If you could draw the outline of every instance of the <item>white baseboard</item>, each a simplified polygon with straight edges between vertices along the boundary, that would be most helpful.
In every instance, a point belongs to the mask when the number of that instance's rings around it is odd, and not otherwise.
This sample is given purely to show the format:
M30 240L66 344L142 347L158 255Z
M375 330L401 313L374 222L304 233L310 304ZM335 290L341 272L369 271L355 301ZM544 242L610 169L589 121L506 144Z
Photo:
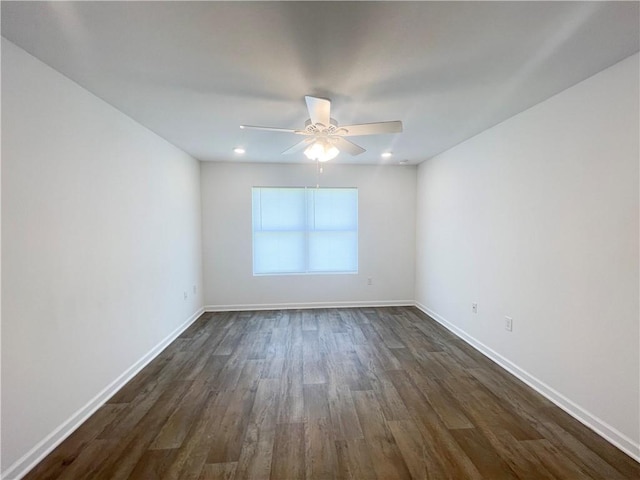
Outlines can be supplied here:
M208 312L241 311L276 310L299 309L347 308L370 307L412 306L416 305L413 300L392 300L388 301L359 301L337 302L317 302L295 303L259 304L212 305L205 305L204 310Z
M640 463L640 444L634 443L634 441L582 407L534 376L525 371L509 360L490 348L424 305L414 302L415 306L435 320L454 334L512 374L599 435Z
M110 398L148 364L199 317L204 313L204 308L200 308L190 317L141 358L101 391L97 395L37 444L28 452L15 462L4 472L0 476L1 480L19 480L31 470L94 413Z

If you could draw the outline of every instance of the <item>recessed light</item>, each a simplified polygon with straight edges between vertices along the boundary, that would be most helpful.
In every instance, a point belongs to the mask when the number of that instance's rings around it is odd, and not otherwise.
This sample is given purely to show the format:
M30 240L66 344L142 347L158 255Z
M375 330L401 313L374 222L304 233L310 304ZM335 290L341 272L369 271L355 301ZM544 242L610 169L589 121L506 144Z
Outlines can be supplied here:
M406 159L402 160L397 163L400 165L404 165L408 164L408 160Z
M392 153L390 152L385 152L381 154L381 157L386 158L390 158L392 155Z
M243 154L245 153L245 149L241 147L237 147L233 149L234 153L239 154Z

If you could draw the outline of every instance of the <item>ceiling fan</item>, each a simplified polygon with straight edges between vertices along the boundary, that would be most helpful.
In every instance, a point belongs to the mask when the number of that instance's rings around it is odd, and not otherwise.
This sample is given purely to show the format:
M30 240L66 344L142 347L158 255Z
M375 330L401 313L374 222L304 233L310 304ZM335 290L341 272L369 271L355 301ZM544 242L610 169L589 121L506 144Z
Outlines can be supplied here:
M401 133L403 128L401 121L395 121L339 126L335 119L330 117L331 107L331 101L324 98L305 96L306 103L310 118L306 122L303 130L247 125L241 125L239 128L291 133L307 137L283 152L283 154L291 154L304 149L304 153L309 159L323 162L333 159L342 151L354 156L362 153L366 150L343 137L395 133Z

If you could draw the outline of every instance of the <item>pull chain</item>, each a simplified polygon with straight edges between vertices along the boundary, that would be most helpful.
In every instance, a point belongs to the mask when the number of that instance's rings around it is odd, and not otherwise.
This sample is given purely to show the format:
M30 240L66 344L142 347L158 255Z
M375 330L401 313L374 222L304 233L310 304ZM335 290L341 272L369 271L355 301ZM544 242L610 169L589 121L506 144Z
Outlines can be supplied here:
M323 172L323 167L319 161L316 161L317 166L316 173L316 188L317 188L321 187L319 185L320 176Z

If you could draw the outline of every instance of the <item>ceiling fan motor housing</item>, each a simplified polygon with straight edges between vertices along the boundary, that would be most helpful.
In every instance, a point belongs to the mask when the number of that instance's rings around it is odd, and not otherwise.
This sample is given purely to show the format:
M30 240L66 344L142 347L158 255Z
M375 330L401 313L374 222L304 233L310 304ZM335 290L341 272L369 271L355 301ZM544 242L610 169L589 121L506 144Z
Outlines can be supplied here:
M338 127L338 122L334 119L330 117L330 124L326 126L320 123L313 123L310 118L305 121L305 127L304 131L306 134L320 136L339 135L343 133L347 133L346 130Z

